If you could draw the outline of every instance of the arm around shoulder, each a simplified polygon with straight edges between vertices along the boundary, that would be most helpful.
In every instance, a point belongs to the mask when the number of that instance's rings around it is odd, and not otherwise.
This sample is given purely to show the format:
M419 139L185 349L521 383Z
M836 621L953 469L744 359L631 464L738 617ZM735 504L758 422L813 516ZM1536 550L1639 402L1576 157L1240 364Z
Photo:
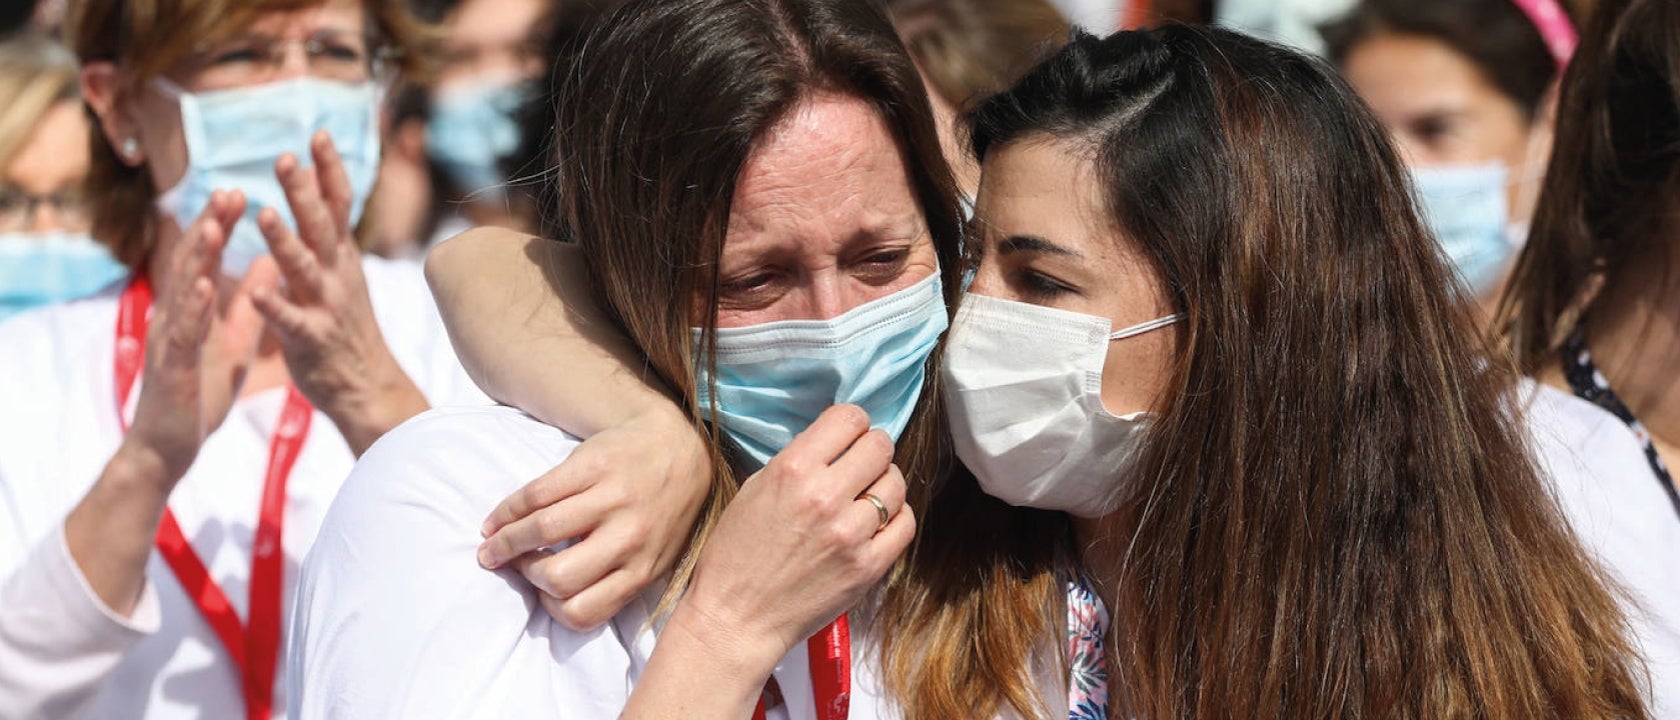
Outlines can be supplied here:
M641 355L594 302L581 252L573 245L541 239L500 228L477 228L434 247L426 261L426 275L451 340L468 373L492 399L526 410L539 419L585 438L653 411L681 414L674 404L642 369Z

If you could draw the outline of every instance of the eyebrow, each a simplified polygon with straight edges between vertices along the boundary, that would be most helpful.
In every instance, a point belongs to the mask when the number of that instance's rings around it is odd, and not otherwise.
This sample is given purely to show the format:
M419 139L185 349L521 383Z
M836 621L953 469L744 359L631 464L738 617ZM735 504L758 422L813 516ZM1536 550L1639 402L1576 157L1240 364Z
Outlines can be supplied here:
M1084 258L1081 252L1056 244L1040 237L1027 235L1016 235L1008 238L999 243L998 250L999 255L1008 255L1016 253L1044 253Z

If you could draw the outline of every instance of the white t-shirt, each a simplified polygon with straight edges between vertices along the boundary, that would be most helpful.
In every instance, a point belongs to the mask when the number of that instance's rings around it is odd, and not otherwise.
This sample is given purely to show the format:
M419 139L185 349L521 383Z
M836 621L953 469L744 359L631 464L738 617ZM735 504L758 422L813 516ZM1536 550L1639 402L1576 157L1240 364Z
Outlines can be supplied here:
M1554 388L1526 382L1521 390L1528 426L1538 458L1552 480L1553 493L1584 547L1627 591L1637 606L1628 608L1635 638L1649 663L1653 717L1680 717L1680 518L1648 466L1641 445L1624 423L1599 407Z
M482 520L502 498L567 458L578 440L508 407L435 409L390 432L362 457L329 513L316 546L304 564L293 614L287 662L294 718L561 718L577 720L618 717L653 651L658 625L650 619L663 588L652 587L602 627L586 633L570 630L550 619L527 582L511 570L485 571L476 562ZM814 720L814 697L803 643L787 655L774 673L786 701L769 717ZM883 700L869 643L854 636L851 719L896 716ZM853 633L860 633L868 622L854 620Z
M156 552L147 567L147 586L133 617L123 618L104 606L89 589L63 543L62 522L92 486L119 444L122 433L115 407L112 359L120 284L90 298L22 314L0 325L0 630L0 718L228 718L244 716L241 686L228 654ZM286 394L282 388L242 398L208 440L169 500L184 533L242 619L246 618L253 533L272 432ZM456 362L417 263L368 259L364 267L377 322L396 359L433 404L488 403ZM284 602L289 602L298 564L311 546L330 502L355 460L331 420L317 411L288 484L283 543L286 558ZM276 679L275 707L284 712L284 683Z

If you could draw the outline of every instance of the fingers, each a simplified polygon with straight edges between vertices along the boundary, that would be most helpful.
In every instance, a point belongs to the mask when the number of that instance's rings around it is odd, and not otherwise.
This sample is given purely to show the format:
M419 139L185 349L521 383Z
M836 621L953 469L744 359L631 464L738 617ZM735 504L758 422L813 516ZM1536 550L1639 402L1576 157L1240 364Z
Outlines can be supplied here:
M308 314L304 309L289 299L277 287L259 287L252 290L250 296L251 305L255 310L276 332L283 341L289 342L308 333Z
M907 486L901 471L896 465L891 465L876 481L860 493L854 505L862 514L872 530L881 525L881 513L883 509L889 520L899 512L905 505ZM872 495L882 504L878 507L863 496Z
M187 279L184 284L191 286L191 279L208 276L210 269L219 266L221 252L228 234L218 218L217 207L226 202L225 193L218 191L212 193L209 205L201 215L189 228L178 248L172 263L173 270L172 277L163 280L178 278Z
M541 508L503 527L481 544L478 559L482 566L493 569L525 554L579 536L596 528L605 514L601 508L593 507L587 494Z
M277 274L272 261L260 257L249 269L229 299L221 319L219 345L222 360L232 375L229 379L230 386L237 387L243 382L244 373L255 356L267 326L264 315L254 306L253 293L256 288L277 283Z
M576 453L565 462L532 481L502 501L485 520L481 532L486 537L490 537L507 525L524 518L537 510L554 504L581 491L587 484L588 478L596 474L582 468L574 467L583 457Z
M168 342L179 344L181 350L195 349L190 355L196 357L196 349L208 334L214 298L214 278L220 266L221 256L233 222L237 221L237 211L244 209L242 193L212 192L209 205L190 229L176 262L175 271L161 303L163 318L174 321Z
M559 598L547 595L542 596L545 609L555 620L576 631L587 631L607 622L634 599L647 584L645 579L639 579L637 574L620 569L569 598Z
M886 473L891 465L895 448L891 438L885 431L874 429L862 435L832 466L842 484L836 486L835 491L855 496L862 493Z
M275 172L284 190L297 227L297 233L310 248L319 260L327 260L331 258L342 238L321 193L316 173L303 169L295 155L288 153L283 155L276 161Z
M342 159L328 133L322 129L312 138L311 147L322 195L339 236L348 236L351 230L349 218L353 201L354 193Z
M517 570L535 587L547 595L563 600L570 600L586 593L612 575L623 574L621 581L633 580L636 575L624 569L624 558L630 545L621 538L600 538L597 534L557 552L538 551L526 554L510 562L508 566ZM643 581L626 587L626 591L633 593L647 583ZM607 598L596 592L594 602L605 602ZM581 617L580 624L588 624L589 617ZM616 607L605 616L616 614Z
M323 271L320 260L312 249L287 226L275 209L265 208L258 214L258 226L277 264L287 279L288 289L305 297L320 297L323 285Z
M917 520L913 509L905 505L892 518L886 526L876 533L863 550L862 563L878 576L886 571L909 546L915 536L917 525Z
M869 430L869 414L854 404L836 404L816 417L816 421L798 435L793 436L793 440L775 457L783 459L783 465L795 463L812 467L792 467L787 470L811 470L832 463Z
M864 491L892 462L892 437L879 430L869 431L869 415L853 404L837 404L826 410L770 462L785 477L815 477L827 467L838 473L840 482L829 490L850 497Z

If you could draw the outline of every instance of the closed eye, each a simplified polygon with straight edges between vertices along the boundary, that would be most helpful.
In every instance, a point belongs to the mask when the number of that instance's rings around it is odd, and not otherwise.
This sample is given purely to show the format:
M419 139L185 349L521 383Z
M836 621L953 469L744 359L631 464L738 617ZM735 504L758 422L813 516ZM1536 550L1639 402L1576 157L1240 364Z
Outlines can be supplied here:
M1076 289L1051 277L1028 268L1022 268L1015 273L1016 284L1026 297L1038 300L1048 300L1070 293L1077 293Z

